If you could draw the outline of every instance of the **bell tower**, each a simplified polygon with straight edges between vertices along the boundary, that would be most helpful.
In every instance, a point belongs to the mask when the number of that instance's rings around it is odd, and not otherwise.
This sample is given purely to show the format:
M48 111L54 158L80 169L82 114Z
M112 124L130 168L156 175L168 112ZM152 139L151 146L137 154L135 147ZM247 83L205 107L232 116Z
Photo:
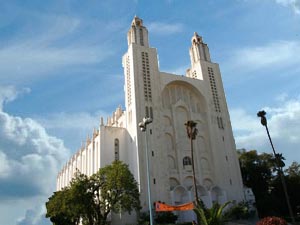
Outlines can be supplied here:
M132 44L133 43L137 44L141 46L149 47L148 36L148 32L147 28L143 26L143 20L135 16L131 24L131 27L127 35L128 41L128 45Z
M204 79L204 74L207 72L202 70L206 67L206 64L210 64L212 63L210 57L209 49L206 43L204 43L201 36L200 36L195 32L191 40L192 44L189 51L191 63L191 67L188 71L186 76L197 79L202 80Z
M195 32L192 38L191 43L192 41L192 45L190 48L190 57L192 64L198 62L200 61L198 60L202 60L206 61L211 62L209 50L207 44L204 43L201 36L200 36Z
M147 203L146 199L147 187L145 161L145 156L146 142L144 136L138 125L145 117L153 119L153 123L149 127L149 146L155 147L151 144L155 133L153 129L159 121L158 119L159 111L155 109L160 97L160 81L157 54L157 50L149 46L148 32L147 28L143 25L143 20L135 16L127 33L128 49L123 58L123 63L125 83L124 92L125 90L125 105L126 109L127 125L126 127L132 141L131 143L129 157L129 164L132 165L134 176L140 186L141 200L142 204L146 209ZM151 180L154 180L154 175L150 173ZM148 162L153 163L151 161L154 156L151 156ZM155 192L152 187L152 192L155 193ZM152 186L154 185L152 181Z

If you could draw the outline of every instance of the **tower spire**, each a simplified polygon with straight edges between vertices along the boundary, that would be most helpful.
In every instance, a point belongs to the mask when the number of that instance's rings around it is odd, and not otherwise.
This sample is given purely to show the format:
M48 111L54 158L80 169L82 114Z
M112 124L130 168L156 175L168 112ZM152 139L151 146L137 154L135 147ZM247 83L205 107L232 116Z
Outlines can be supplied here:
M148 32L147 28L143 26L143 20L136 16L135 16L133 20L132 19L131 27L127 34L128 44L129 45L133 43L137 44L142 46L149 47L148 38Z
M209 50L207 44L204 43L201 36L199 36L197 32L194 32L194 34L191 40L192 44L191 48L190 49L190 54L191 62L192 64L199 61L200 60L208 61L211 62Z

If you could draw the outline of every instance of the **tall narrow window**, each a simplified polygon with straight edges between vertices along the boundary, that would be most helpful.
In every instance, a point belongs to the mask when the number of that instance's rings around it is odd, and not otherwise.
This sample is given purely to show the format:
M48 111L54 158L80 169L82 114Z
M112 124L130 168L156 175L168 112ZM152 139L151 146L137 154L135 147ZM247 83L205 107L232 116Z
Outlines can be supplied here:
M151 82L150 77L150 68L149 57L147 52L143 52L141 53L142 61L142 69L144 89L144 95L145 101L150 101L151 103L152 99Z
M130 70L130 60L129 56L127 56L126 61L126 77L127 93L127 101L128 105L131 105L132 101L131 94L131 85Z
M183 166L192 165L191 158L187 156L183 158Z
M143 47L144 45L143 32L142 28L139 29L140 43Z
M216 113L217 112L221 112L220 102L219 101L219 97L218 93L215 79L213 69L210 67L208 67L208 71L209 77L211 88L213 100L215 108Z
M222 117L217 117L218 126L220 129L224 129L224 125L223 122ZM224 142L224 138L223 136L223 140Z
M116 139L114 141L114 149L115 159L116 161L119 160L119 141L120 140Z
M153 118L153 111L152 107L148 107L150 108L150 118L154 119Z
M145 108L145 115L147 119L149 116L149 110L147 106Z

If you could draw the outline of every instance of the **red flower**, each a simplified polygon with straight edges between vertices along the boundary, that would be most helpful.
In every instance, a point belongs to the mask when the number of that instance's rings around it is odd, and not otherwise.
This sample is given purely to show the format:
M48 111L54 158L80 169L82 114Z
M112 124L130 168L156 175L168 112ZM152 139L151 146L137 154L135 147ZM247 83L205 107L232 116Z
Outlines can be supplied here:
M262 219L257 222L256 225L287 225L287 223L284 219L277 217L266 217Z

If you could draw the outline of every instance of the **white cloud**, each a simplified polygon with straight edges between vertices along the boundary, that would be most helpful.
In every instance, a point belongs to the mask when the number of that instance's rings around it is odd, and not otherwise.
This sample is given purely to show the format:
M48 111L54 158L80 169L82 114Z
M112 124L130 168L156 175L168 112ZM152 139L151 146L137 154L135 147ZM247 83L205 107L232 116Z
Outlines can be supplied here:
M6 155L2 152L0 150L0 178L3 177L7 177L10 171L9 172L10 167L8 163L8 161Z
M45 218L46 210L46 209L44 204L42 204L27 210L26 209L25 215L17 220L17 225L46 225L50 224L50 220ZM43 203L45 202L45 199L37 199L36 201Z
M48 135L44 128L36 122L30 119L24 119L8 115L4 112L0 112L0 138L1 142L0 146L1 160L2 161L1 170L7 172L0 175L0 186L3 191L0 195L0 198L12 198L21 196L24 197L36 194L47 194L52 192L55 185L55 178L58 171L67 158L68 154L68 150L64 146L62 141L54 137ZM13 193L9 191L5 192L6 189L15 189ZM21 189L16 185L22 185L24 189Z
M257 118L254 117L248 114L247 113L245 110L241 109L234 109L230 111L230 112L232 120L232 125L235 131L243 132L246 131L252 130L256 130L260 127L258 121L257 123Z
M81 112L73 113L64 113L64 112L48 115L42 118L34 118L40 123L50 132L57 135L65 141L65 145L72 150L72 152L76 151L81 147L82 143L86 141L87 136L91 137L94 129L98 129L100 124L100 117L103 117L104 123L106 123L106 119L108 115L105 111L98 111L94 113Z
M48 132L52 130L55 134L60 132L71 138L73 143L78 139L78 144L76 148L80 148L80 142L85 141L85 137L93 132L93 128L99 126L100 120L100 116L107 117L107 113L100 111L93 113L59 113L50 115L46 118L23 118L10 115L3 110L3 105L14 100L19 96L29 91L29 89L18 90L15 86L0 86L0 197L1 201L0 206L0 211L4 209L9 211L10 215L0 219L0 224L15 225L36 225L49 224L49 220L45 218L45 203L55 189L56 176L58 172L69 157L69 151L64 146L64 142L56 137L51 136Z
M0 92L0 183L0 194L1 204L5 204L6 207L10 207L14 214L25 210L29 210L26 217L19 221L19 224L37 224L40 219L41 210L36 210L42 206L55 189L56 176L61 167L69 157L69 152L64 146L63 141L55 137L49 135L45 129L41 124L30 118L24 118L13 116L3 111L2 105L6 102L14 99L21 93L15 88L11 86L7 87L1 87ZM30 201L30 206L26 209L20 210L15 203L23 199L25 201ZM15 221L2 221L3 218L0 217L0 224L13 224ZM34 218L33 223L24 223Z
M273 143L274 143L276 151L282 153L286 159L288 165L293 161L300 162L299 145L300 147L300 98L296 99L285 100L279 103L277 107L271 107L267 106L263 108L267 113L268 125ZM238 148L255 149L262 152L267 152L271 153L272 151L265 128L260 124L260 120L255 114L251 115L244 110L240 109L235 109L231 111L232 126L234 131L236 143Z
M275 0L276 2L277 3L286 7L291 7L294 11L296 14L300 14L300 0Z
M0 61L1 75L0 81L4 82L19 81L23 81L26 79L38 78L44 74L59 68L70 66L90 64L101 62L106 57L111 54L111 51L105 49L99 46L68 46L60 47L40 46L36 46L32 43L28 45L22 43L20 44L13 45L0 49Z
M1 212L0 223L7 225L21 225L19 224L26 225L50 225L52 224L49 219L46 219L45 216L46 209L45 208L45 203L48 199L49 196L35 196L33 197L3 200L0 201L0 208Z
M184 28L183 24L178 23L174 24L163 23L159 22L153 22L146 26L148 27L149 32L161 35L173 35L171 34L182 32Z
M14 100L20 95L30 92L30 89L28 88L23 88L22 90L18 90L13 86L4 86L0 85L0 108L1 112L3 109L3 105L8 102L10 102Z
M300 41L275 41L263 46L257 46L239 49L233 52L232 56L233 55L225 65L226 70L234 71L238 71L251 72L263 69L269 68L273 70L280 69L288 69L293 68L293 70L300 70L300 63Z
M49 74L54 71L61 68L82 65L90 65L100 62L113 54L113 50L106 45L90 40L85 42L83 35L78 33L82 30L81 22L77 19L67 17L50 15L42 16L39 14L38 20L34 22L35 28L25 28L17 36L7 40L5 45L0 45L0 74L1 72L0 82L8 84L15 83L21 83L28 80L37 79Z
M289 99L287 98L289 97L287 93L283 93L279 94L276 98L277 101L283 102Z

